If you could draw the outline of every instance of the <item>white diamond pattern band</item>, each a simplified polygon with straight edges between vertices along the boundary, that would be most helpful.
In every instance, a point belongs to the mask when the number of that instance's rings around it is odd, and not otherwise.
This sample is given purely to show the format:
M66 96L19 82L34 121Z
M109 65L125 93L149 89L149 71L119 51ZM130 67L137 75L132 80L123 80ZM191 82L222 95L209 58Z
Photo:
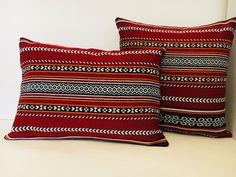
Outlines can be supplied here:
M204 43L206 44L198 43L200 44L192 43L181 43L183 44L175 43L167 43L151 42L123 42L120 44L121 48L124 48L132 46L137 46L154 47L171 47L192 48L218 48L231 49L231 45L225 44L219 44L217 43L213 44L209 43L209 44Z
M68 94L76 94L97 95L102 95L131 96L148 96L160 98L160 90L159 86L151 85L126 84L121 85L117 84L106 84L86 83L88 84L83 83L79 83L53 82L41 82L35 81L37 82L32 82L22 83L21 88L21 93L47 93Z
M161 115L161 121L168 124L175 124L173 125L181 124L183 126L189 126L208 127L212 126L215 127L219 127L225 125L225 117L219 117L215 118L207 117L201 117L197 118L189 116L184 116L170 115Z
M122 107L124 108L116 108L102 107L98 107L80 106L71 106L53 105L42 105L24 104L19 104L18 106L18 110L30 110L45 111L72 112L76 112L95 113L101 113L120 114L148 114L146 113L155 114L159 114L160 112L158 108L150 108L152 107L147 108L143 107L131 108Z
M88 72L107 73L137 73L146 74L159 75L159 71L157 69L147 68L140 68L134 67L130 68L126 67L104 67L99 67L81 66L69 66L51 65L46 65L48 66L42 65L28 65L30 66L26 66L22 71L23 74L30 71L60 71L79 72Z

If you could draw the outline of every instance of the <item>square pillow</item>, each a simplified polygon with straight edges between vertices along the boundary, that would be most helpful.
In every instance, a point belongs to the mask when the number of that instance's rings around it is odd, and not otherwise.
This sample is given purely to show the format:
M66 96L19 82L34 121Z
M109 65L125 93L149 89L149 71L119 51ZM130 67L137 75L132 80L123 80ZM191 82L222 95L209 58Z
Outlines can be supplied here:
M154 49L160 47L166 47L166 53L163 55L161 77L161 91L162 97L160 111L161 109L161 120L160 125L163 130L182 133L208 136L213 137L231 137L231 133L226 131L225 108L225 98L226 80L227 66L236 24L236 18L231 19L203 26L189 27L159 26L140 23L120 18L116 18L116 22L120 36L120 47L122 50L139 49Z
M159 78L160 62L161 56L164 51L163 47L152 50L116 51L106 51L95 49L86 49L66 47L55 45L40 43L21 38L20 43L20 59L22 70L22 74L21 93L17 113L13 124L12 131L4 138L9 140L22 139L59 139L86 138L118 141L149 145L154 145L167 146L168 143L159 127L160 87Z

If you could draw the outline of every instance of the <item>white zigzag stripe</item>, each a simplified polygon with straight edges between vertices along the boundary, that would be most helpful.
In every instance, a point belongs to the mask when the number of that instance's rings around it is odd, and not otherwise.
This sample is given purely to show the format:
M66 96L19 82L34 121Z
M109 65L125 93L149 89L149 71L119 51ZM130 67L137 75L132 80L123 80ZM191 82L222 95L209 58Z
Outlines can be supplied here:
M224 88L227 86L223 85L214 85L216 86L209 85L189 85L185 84L187 85L177 84L161 84L161 86L171 87L175 87L188 88Z
M162 133L162 131L160 130L113 130L99 129L85 128L81 128L63 127L45 127L27 126L21 126L17 127L13 127L12 129L12 132L23 132L27 131L44 132L77 132L96 133L106 134L123 135L134 135L147 136L154 135Z
M131 40L145 40L158 41L162 40L160 41L176 41L187 42L192 41L196 42L201 41L205 42L212 41L210 42L215 41L219 41L230 42L230 40L218 38L214 39L215 38L206 39L202 38L204 39L199 38L195 39L179 39L163 38L156 38L140 37L124 37L120 39L120 41Z
M219 98L200 98L188 97L184 97L168 96L162 96L162 100L164 101L168 101L183 102L198 103L221 103L225 102L225 97Z
M79 64L96 65L109 65L107 64L114 65L143 65L158 66L157 64L148 62L89 62L81 61L65 60L51 60L45 59L42 59L38 60L29 60L22 62L21 66L22 65L29 63L36 63L34 62L41 63L57 63L74 64Z
M37 117L42 117L59 118L63 118L86 119L90 119L107 120L159 120L159 117L111 117L99 116L101 117L95 116L84 116L68 115L52 114L39 114L31 113L33 114L29 113L18 113L15 115L20 116L27 116L32 117L30 116Z
M162 52L159 50L137 50L131 51L113 52L92 52L84 50L78 49L61 49L57 48L41 47L24 47L20 49L20 53L21 53L29 51L41 51L54 52L65 53L76 54L80 54L96 56L103 56L108 55L113 56L117 56L131 54L155 54L162 55Z
M161 29L153 29L146 27L147 28L143 27L137 27L131 26L127 26L125 27L121 27L117 29L120 31L135 30L139 31L152 32L157 33L155 32L166 33L177 33L181 34L186 33L205 33L214 32L212 33L218 32L222 32L227 31L234 32L234 28L230 27L219 28L209 29L195 29L179 30L171 30L167 29L169 30Z

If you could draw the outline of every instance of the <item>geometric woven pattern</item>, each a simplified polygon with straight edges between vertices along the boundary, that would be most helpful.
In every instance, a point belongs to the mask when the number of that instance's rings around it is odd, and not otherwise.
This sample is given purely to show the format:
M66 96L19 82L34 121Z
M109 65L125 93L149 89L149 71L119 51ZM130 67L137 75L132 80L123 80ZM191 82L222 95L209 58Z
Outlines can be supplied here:
M39 80L35 80L31 82L23 82L21 88L21 92L22 94L29 93L47 93L68 94L77 94L75 95L82 94L82 95L86 94L91 95L89 94L100 95L106 95L127 96L125 95L134 96L151 96L156 97L154 96L160 97L160 94L159 89L160 91L159 85L153 85L155 84L149 85L142 85L133 83L127 84L129 83L121 84L117 84L111 83L113 84L101 83L96 83L92 82L88 83L79 82L81 83L65 82L43 82Z
M153 113L159 113L159 109L157 108L135 108L137 107L129 108L124 107L120 108L101 107L77 106L64 106L50 105L46 105L36 104L38 105L30 104L19 104L18 107L19 110L23 110L42 111L46 111L65 112L76 112L95 113L100 113L119 114L134 114Z
M126 135L154 135L158 133L161 133L161 130L143 131L139 130L135 131L123 130L108 130L100 129L82 128L71 128L65 127L67 128L61 127L41 127L27 126L24 126L20 127L14 127L12 128L12 132L21 132L28 131L45 132L82 132L95 133L93 134L99 133L103 134Z
M19 101L17 113L13 124L12 131L4 138L9 139L56 139L79 138L87 138L109 140L151 145L156 145L167 146L168 143L159 127L160 115L160 66L161 56L164 51L163 47L152 50L116 51L105 51L94 49L88 49L72 48L35 42L22 38L20 41L20 56L22 71L22 76L21 93Z
M166 51L163 57L161 75L161 92L162 96L161 105L161 121L160 125L163 130L188 134L194 134L215 137L230 137L231 133L225 130L225 96L227 67L236 25L236 18L234 18L224 21L202 26L192 27L179 27L150 25L136 22L120 18L116 18L116 22L120 37L120 48L124 51L128 51L136 49L154 49L160 47L165 47Z

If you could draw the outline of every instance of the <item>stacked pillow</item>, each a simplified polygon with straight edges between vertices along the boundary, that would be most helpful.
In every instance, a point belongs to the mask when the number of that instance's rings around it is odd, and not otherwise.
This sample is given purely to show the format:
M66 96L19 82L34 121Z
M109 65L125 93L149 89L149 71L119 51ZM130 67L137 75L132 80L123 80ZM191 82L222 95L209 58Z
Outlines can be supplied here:
M166 52L163 57L162 63L161 84L161 92L162 96L161 105L161 128L164 130L188 134L194 134L215 137L230 137L231 133L225 130L226 123L225 116L225 95L227 67L228 62L236 25L236 18L207 25L195 27L183 27L161 26L151 25L135 22L117 17L116 22L120 36L120 46L122 50L144 49L154 49L158 47L166 47Z
M226 131L225 108L225 94L227 67L230 51L236 26L236 18L203 26L193 27L178 27L150 25L117 18L116 22L120 36L120 45L121 51L105 51L97 49L85 49L61 46L36 42L24 38L20 38L20 59L22 71L21 93L16 116L11 132L4 137L9 140L22 139L70 139L79 138L108 140L148 145L168 146L168 142L163 134L162 130L180 133L217 137L231 137L231 133Z

